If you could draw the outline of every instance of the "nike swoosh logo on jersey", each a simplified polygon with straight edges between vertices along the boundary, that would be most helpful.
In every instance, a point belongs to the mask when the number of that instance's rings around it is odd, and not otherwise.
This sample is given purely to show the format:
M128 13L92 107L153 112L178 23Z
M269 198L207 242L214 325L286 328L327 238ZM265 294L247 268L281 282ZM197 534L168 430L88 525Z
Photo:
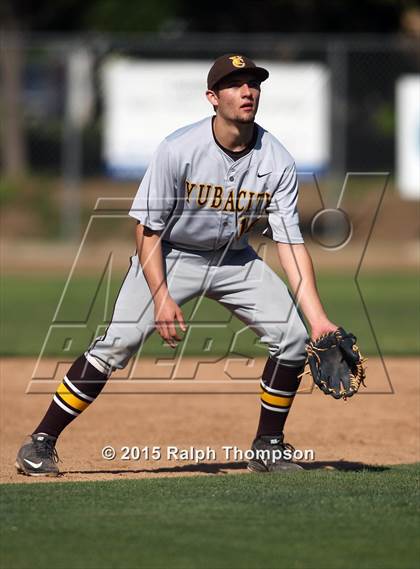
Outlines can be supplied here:
M24 459L24 461L28 463L31 466L36 469L39 469L42 465L43 464L42 461L39 463L35 463L27 459Z
M264 174L257 173L257 177L259 178L264 177L270 174L272 172L268 172L266 173L262 173Z

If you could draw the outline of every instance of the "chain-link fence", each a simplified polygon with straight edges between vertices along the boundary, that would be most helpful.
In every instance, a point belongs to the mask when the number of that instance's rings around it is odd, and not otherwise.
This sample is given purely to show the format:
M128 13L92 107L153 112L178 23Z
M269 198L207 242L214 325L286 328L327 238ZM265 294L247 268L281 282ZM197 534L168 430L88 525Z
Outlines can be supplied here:
M101 158L102 134L102 99L98 75L103 61L115 54L148 59L212 60L218 54L233 51L242 51L252 57L277 62L321 62L328 66L331 73L332 105L331 124L332 143L331 148L331 165L338 170L392 170L395 160L395 83L400 76L407 73L418 73L420 68L420 51L416 41L397 37L371 37L330 38L258 36L197 35L189 38L164 38L153 36L120 38L114 37L87 38L37 37L22 39L22 87L20 95L27 160L31 171L61 174L63 149L68 71L68 59L74 49L83 47L91 54L94 91L94 107L88 123L83 130L83 171L85 175L100 175L104 172ZM4 43L7 58L12 50Z
M341 178L348 171L379 171L394 172L396 159L396 82L402 75L418 73L420 68L420 50L415 40L401 36L364 36L360 37L248 35L198 34L179 37L149 35L137 36L35 36L16 38L5 35L2 42L2 174L17 170L37 175L60 177L70 192L66 207L67 211L77 205L71 196L71 189L83 179L106 176L103 154L104 120L104 100L101 75L104 63L117 56L156 62L163 60L209 62L221 53L242 52L253 58L271 63L307 63L324 65L329 74L329 110L328 121L329 159L324 172ZM84 85L85 98L72 100L72 84L78 81L89 83ZM73 65L76 54L84 56L85 71L81 76ZM203 67L203 92L207 69Z

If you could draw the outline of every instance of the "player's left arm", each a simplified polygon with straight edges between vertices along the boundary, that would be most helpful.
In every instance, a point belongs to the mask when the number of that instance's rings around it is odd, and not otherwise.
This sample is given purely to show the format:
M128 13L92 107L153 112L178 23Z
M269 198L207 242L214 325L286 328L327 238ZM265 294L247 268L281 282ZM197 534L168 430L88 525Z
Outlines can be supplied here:
M304 314L311 329L311 337L314 339L329 332L337 330L338 326L330 321L323 306L318 292L312 260L308 252L304 243L293 244L276 242L280 263L285 272L289 282L291 290L294 295L297 302Z
M323 306L318 292L312 260L305 246L299 225L299 219L297 206L298 196L298 181L296 164L290 159L280 178L278 185L267 209L269 226L272 237L276 244L280 262L287 276L291 290L304 314L311 329L311 337L315 338L335 330L339 327L330 321Z

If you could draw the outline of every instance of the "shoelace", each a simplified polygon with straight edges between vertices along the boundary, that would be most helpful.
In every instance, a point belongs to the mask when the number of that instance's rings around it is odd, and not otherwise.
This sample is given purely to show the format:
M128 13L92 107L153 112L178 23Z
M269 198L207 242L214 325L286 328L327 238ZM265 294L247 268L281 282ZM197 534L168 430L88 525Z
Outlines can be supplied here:
M278 442L280 443L270 445L270 450L280 450L281 452L281 456L282 456L281 460L290 461L289 457L288 459L283 458L283 454L285 450L289 450L292 456L294 455L295 449L291 444L282 442ZM271 456L271 460L273 461L272 458Z
M43 459L52 459L55 463L59 463L59 457L53 441L49 439L43 441L39 441L35 439L34 442L36 449L37 454Z
M282 452L285 450L290 450L292 454L293 452L294 454L295 448L289 443L282 443L284 442L273 445L273 447L274 447L282 451Z

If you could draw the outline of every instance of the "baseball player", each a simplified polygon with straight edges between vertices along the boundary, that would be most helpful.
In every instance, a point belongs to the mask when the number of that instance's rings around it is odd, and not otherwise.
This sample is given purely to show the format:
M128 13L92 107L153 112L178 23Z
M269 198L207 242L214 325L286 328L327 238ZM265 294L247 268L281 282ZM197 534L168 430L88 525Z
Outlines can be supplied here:
M280 455L288 446L284 441L284 426L298 387L306 356L305 350L308 333L297 307L298 302L309 326L311 338L315 338L338 328L327 317L317 291L312 263L300 231L297 209L298 187L296 168L292 157L278 140L254 121L258 108L262 83L270 74L244 55L227 54L216 59L208 74L206 95L215 112L214 116L177 130L161 142L140 185L129 213L137 222L135 229L137 249L116 301L112 319L104 335L96 339L83 355L74 362L58 388L44 417L18 452L16 466L20 474L37 475L58 475L56 441L61 432L97 398L113 370L124 368L146 338L156 329L165 342L175 348L186 328L181 306L187 301L200 295L216 300L231 311L254 331L267 346L268 355L261 379L261 406L259 423L252 446L254 457L247 466L251 471L266 472L301 469L298 465ZM248 231L263 214L268 222L264 233L276 243L280 263L287 275L291 292L280 278L256 253L248 243Z

